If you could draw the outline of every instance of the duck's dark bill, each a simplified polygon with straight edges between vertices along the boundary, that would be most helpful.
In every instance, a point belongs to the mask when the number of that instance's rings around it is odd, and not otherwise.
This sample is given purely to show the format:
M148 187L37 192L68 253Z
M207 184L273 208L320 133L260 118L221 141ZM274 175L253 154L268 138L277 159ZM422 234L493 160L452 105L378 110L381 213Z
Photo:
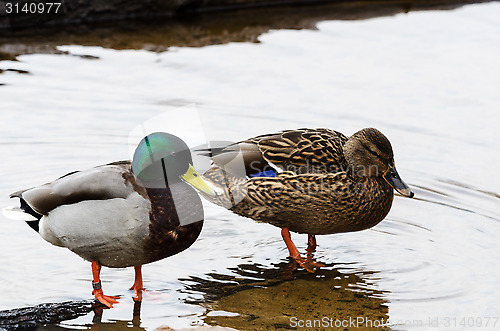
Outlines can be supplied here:
M398 192L404 196L412 198L414 194L410 189L406 183L401 179L395 167L391 167L383 176L386 181Z

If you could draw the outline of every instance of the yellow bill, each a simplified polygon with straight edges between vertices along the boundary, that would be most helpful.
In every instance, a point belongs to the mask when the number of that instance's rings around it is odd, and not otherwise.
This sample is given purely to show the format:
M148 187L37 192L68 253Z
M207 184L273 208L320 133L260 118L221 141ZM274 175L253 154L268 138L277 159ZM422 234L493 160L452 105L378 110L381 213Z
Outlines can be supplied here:
M204 180L202 178L198 173L194 167L193 165L190 165L188 170L185 174L181 176L182 179L196 189L210 196L214 197L217 195L211 186Z

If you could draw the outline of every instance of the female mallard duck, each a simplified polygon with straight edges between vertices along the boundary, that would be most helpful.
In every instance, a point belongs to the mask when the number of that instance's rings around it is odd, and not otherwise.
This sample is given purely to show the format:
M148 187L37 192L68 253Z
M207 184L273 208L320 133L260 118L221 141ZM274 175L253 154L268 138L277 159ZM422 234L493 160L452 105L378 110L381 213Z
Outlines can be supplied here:
M215 196L205 196L212 202L225 207L240 215L271 224L282 228L282 236L292 258L309 271L322 264L307 263L300 255L290 236L289 231L309 234L308 251L314 250L316 245L315 235L357 231L373 227L385 218L391 207L393 199L393 189L411 198L414 194L399 176L395 168L392 148L388 139L379 131L373 128L365 128L348 137L339 132L327 129L304 129L283 131L279 133L263 135L221 148L209 150L214 165L203 176L219 193Z
M92 263L93 281L93 293L96 299L108 307L112 307L118 297L104 295L101 288L100 273L102 265L114 268L135 266L134 299L141 301L143 288L141 266L181 252L191 246L197 238L202 228L204 215L200 198L194 189L184 181L203 191L209 196L214 193L201 179L192 165L191 154L185 143L178 137L164 133L153 133L144 138L137 147L132 163L128 161L117 162L82 171L72 172L50 183L40 186L14 193L10 196L20 198L21 207L28 224L40 234L42 238L54 245L67 248Z

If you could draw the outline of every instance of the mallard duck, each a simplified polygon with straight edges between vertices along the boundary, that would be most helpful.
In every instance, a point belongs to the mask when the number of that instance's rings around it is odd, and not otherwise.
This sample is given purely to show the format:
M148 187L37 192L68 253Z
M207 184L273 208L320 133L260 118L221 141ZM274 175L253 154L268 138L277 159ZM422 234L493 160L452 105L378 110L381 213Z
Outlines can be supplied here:
M135 266L135 281L130 290L135 290L134 299L138 301L142 299L143 284L141 266L181 252L193 244L202 230L204 216L201 201L197 193L190 185L204 191L209 196L215 194L201 178L192 165L191 153L185 143L178 137L165 133L153 133L142 139L135 152L133 161L121 161L99 166L88 170L72 172L44 185L13 193L11 197L20 199L20 211L29 225L51 244L67 248L92 264L93 294L98 301L111 308L119 297L103 295L100 277L101 266L120 268Z
M316 248L316 235L330 234L363 230L373 227L385 218L391 208L394 189L403 195L411 198L414 194L399 176L395 167L392 147L388 139L377 129L365 128L348 137L341 133L330 129L307 129L289 130L277 133L262 135L223 147L197 150L202 155L209 155L214 164L202 177L212 185L218 194L206 197L209 201L229 209L235 213L262 222L266 222L281 228L281 233L291 257L307 270L312 271L321 264L310 263L303 259L291 239L290 231L308 234L308 253Z

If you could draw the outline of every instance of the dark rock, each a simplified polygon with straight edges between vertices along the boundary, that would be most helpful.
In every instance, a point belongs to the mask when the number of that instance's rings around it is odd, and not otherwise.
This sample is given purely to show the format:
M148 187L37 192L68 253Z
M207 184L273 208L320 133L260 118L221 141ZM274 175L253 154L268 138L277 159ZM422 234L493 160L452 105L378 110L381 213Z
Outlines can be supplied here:
M8 310L0 311L0 330L13 330L32 329L47 324L55 324L66 320L70 320L87 314L92 311L93 301L67 301L69 302L57 303L47 303L38 305L31 307L19 308Z
M425 1L387 0L385 1L332 1L328 3L318 4L249 8L237 10L199 13L166 18L158 16L153 17L78 24L74 23L63 26L48 26L33 28L0 30L0 60L15 60L17 55L35 53L66 54L55 47L59 45L75 44L87 46L97 46L116 49L143 49L155 52L162 52L173 46L180 47L184 46L195 47L233 42L257 42L260 35L272 29L314 29L317 22L327 20L355 20L394 15L403 12L423 10L452 9L482 0L429 0ZM82 11L89 18L95 14L91 11ZM99 6L99 12L103 12L107 5L103 4ZM84 58L96 59L85 54L78 54ZM214 1L231 1L229 0L204 0L205 2ZM242 4L244 0L232 0ZM0 2L0 13L2 10L2 2ZM137 10L136 15L142 11ZM161 12L159 8L157 14Z
M340 0L143 0L139 1L135 0L54 0L61 4L55 13L56 6L52 7L50 12L45 0L15 0L10 1L0 1L0 29L13 29L57 25L73 25L77 24L120 20L138 18L169 18L179 14L190 15L195 13L277 6L330 4L335 3L352 3L360 5L374 4L385 5L393 3L400 3L404 7L401 11L408 11L415 7L430 6L438 5L443 6L479 2L478 0L415 0L411 1L391 0L382 1L378 0L366 1Z

